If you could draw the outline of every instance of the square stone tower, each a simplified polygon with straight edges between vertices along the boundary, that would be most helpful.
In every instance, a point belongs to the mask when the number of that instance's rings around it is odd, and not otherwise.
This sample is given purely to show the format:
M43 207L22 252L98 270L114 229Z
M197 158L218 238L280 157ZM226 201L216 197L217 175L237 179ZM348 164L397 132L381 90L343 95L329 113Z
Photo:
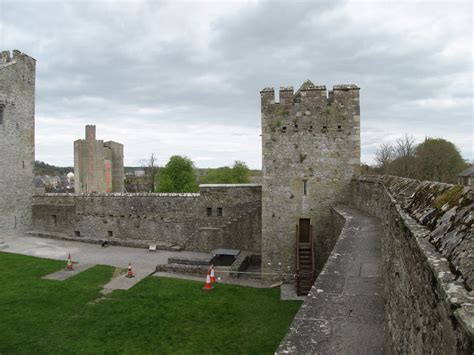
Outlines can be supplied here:
M35 158L34 151L35 142L34 137L35 91L35 78L36 60L17 50L12 52L4 51L0 53L0 231L7 233L21 232L31 227L31 209L33 189L34 165Z
M120 192L124 191L123 145L119 143L111 141L105 142L96 139L96 127L93 125L86 125L85 132L85 139L76 140L74 143L74 160L75 182L75 192L80 193L90 193L95 192L99 193Z
M330 219L330 207L349 202L350 198L350 184L353 177L359 174L360 164L360 123L359 88L354 85L336 85L328 94L325 86L316 86L310 81L306 81L295 94L292 87L281 87L279 93L279 102L275 100L274 88L266 88L261 91L262 141L263 176L262 189L262 273L271 273L277 278L291 278L290 274L296 271L297 240L303 243L308 242L311 234L313 240L314 260L312 267L317 273L321 270L336 240L331 232Z

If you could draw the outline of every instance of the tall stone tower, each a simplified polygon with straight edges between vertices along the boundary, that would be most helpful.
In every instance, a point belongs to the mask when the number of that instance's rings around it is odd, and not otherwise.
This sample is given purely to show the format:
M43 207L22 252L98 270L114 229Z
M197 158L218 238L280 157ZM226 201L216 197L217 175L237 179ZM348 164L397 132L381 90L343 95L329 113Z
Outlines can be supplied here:
M4 51L0 53L0 231L7 233L21 232L31 227L31 206L32 202L35 152L34 147L35 84L35 74L36 60L17 50L12 52Z
M288 276L296 271L297 240L302 243L308 242L312 234L314 255L313 269L318 273L322 268L335 242L330 226L330 207L350 201L350 185L352 177L360 172L360 123L359 88L354 85L336 85L328 94L325 86L316 86L310 81L306 81L295 94L292 87L281 87L279 93L279 103L275 99L274 88L266 88L261 91L262 141L263 170L262 203L262 272L274 273Z
M81 139L74 142L74 159L75 181L75 192L80 193L89 193L96 192L100 193L107 192L124 192L124 186L123 145L117 142L109 141L104 143L102 140L96 140L96 127L93 125L86 125L85 132L85 140Z

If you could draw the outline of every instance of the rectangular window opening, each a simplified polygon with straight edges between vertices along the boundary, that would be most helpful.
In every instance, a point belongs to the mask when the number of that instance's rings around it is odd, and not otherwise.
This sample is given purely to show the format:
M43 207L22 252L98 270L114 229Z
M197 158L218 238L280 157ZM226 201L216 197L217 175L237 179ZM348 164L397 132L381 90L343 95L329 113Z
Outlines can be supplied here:
M108 235L109 237L113 237L113 231L108 231Z
M54 226L57 226L57 215L52 215L52 217L51 215Z
M4 124L3 123L3 117L4 109L4 105L0 105L0 125Z
M307 184L307 180L303 180L303 195L307 195L308 193Z
M327 126L323 126L322 131L322 133L326 133L327 131Z
M285 133L287 132L287 127L285 126L282 127L282 132Z
M338 132L342 132L342 126L341 125L337 125L337 130Z
M80 231L74 231L74 235L77 237L80 237L81 236Z
M223 209L222 207L218 207L217 210L217 216L223 216Z
M207 216L212 216L212 209L213 208L209 207L207 209Z
M313 131L313 127L311 124L309 127L309 131L312 132Z
M23 159L22 163L22 167L24 170L25 166L25 162Z

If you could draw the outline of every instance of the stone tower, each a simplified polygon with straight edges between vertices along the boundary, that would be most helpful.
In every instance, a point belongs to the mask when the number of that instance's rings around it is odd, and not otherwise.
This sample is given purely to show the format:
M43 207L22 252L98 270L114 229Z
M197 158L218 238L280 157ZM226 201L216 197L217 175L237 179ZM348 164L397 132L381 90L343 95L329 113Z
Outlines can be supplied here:
M80 193L89 193L96 192L100 193L107 192L124 192L123 145L117 142L109 141L104 143L102 140L96 140L96 127L93 125L86 125L85 132L85 139L76 140L74 143L74 159L75 181L75 192Z
M359 88L354 85L336 85L328 94L325 86L317 86L307 80L295 94L292 87L281 87L279 93L279 102L275 100L274 88L266 88L261 91L263 181L262 192L262 273L291 274L296 271L296 238L301 238L302 231L312 235L314 241L315 267L317 274L322 269L335 241L330 229L330 208L350 200L350 180L359 173L360 163L360 123Z
M34 126L35 104L35 74L36 60L16 50L12 53L5 51L1 52L0 57L0 231L7 233L21 232L31 227L31 209L33 189L34 165Z

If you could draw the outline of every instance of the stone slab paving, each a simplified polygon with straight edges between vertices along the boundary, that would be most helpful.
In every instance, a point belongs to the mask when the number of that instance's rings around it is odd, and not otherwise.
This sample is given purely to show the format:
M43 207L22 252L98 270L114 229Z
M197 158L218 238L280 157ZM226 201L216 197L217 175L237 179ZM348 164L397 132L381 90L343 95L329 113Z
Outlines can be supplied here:
M74 263L73 266L73 270L68 270L64 269L42 277L44 279L52 280L61 281L65 280L82 272L96 265L92 264L82 264Z
M382 257L381 248L382 227L377 219L355 209L347 208L339 208L336 210L346 218L346 224L329 259L292 323L290 329L277 350L277 354L385 354L384 309L384 301L381 274Z
M280 299L283 300L303 300L303 302L306 298L306 296L298 296L296 292L296 289L294 284L283 284L280 288Z
M154 273L155 272L155 268L148 267L148 268L141 267L133 270L135 276L131 278L126 278L126 272L112 279L109 283L105 285L101 291L101 293L105 295L110 293L115 290L127 290L129 289L142 280L146 277Z

